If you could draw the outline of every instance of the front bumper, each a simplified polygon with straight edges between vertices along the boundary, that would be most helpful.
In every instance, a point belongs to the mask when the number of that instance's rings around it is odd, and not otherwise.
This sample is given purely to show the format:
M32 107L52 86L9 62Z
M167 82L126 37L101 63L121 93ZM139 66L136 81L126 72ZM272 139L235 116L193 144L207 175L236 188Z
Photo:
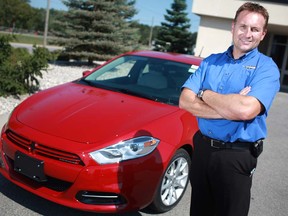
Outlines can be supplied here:
M7 179L26 190L32 193L51 201L65 206L82 210L103 213L110 213L123 212L140 209L144 208L151 203L164 170L162 157L157 149L151 154L144 157L116 164L102 165L96 164L86 153L81 153L81 157L86 162L82 165L69 164L62 161L56 161L53 159L44 157L27 152L9 140L2 130L0 146L0 173ZM47 181L43 182L38 182L19 173L14 170L15 153L19 151L31 157L44 161L44 172L47 177Z

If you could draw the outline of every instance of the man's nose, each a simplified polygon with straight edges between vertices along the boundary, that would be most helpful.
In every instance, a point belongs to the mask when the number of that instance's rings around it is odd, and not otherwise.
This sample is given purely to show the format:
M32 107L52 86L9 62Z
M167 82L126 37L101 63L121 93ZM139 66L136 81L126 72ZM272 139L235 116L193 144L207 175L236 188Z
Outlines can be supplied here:
M246 28L244 33L245 33L246 38L247 37L251 37L252 36L252 32L251 28Z

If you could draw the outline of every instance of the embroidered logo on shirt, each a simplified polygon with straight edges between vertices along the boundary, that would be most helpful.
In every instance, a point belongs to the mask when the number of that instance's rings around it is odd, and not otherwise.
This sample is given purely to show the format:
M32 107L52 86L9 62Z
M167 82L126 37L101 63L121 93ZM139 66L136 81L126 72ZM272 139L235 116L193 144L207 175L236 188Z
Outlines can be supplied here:
M245 69L256 69L256 66L250 66L248 65L243 67L247 68Z

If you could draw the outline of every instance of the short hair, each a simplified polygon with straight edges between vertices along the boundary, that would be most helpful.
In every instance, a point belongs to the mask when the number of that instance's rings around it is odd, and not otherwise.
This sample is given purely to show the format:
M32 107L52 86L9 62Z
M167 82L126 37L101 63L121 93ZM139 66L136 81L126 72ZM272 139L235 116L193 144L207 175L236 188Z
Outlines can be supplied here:
M268 25L269 15L268 11L264 7L257 3L249 2L247 2L240 6L236 12L234 20L235 24L237 21L237 19L239 15L242 11L246 11L255 12L261 14L264 18L265 19L264 30L267 30Z

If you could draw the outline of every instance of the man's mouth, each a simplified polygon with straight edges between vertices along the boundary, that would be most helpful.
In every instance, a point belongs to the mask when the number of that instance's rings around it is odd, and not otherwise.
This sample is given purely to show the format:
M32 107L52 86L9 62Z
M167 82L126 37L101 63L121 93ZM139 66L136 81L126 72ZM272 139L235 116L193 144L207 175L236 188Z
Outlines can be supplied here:
M250 45L252 41L241 40L242 44L245 45Z

